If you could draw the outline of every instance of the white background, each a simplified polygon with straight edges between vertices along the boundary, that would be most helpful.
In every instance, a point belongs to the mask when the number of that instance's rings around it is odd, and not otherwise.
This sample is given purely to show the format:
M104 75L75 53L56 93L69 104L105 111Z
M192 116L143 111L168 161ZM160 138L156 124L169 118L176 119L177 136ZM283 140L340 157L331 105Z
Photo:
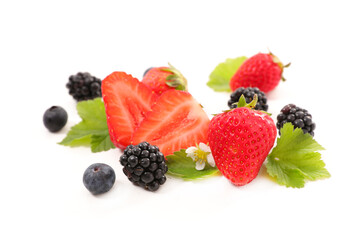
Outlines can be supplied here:
M0 213L2 239L98 239L102 237L140 239L206 239L231 237L235 239L346 239L359 239L359 146L359 99L358 94L360 42L359 32L360 14L356 1L263 1L59 1L4 1L0 5L1 150L1 182ZM332 178L308 183L303 189L286 188L269 179L263 167L254 182L242 187L234 187L222 176L199 182L186 182L170 178L155 194L133 186L123 175L119 162L120 152L116 150L94 154L87 148L71 148L58 145L72 125L80 121L75 109L76 103L68 94L65 85L69 76L80 71L87 71L101 79L114 71L125 71L140 79L145 69L151 66L163 66L169 62L181 70L188 80L190 93L202 104L209 115L227 108L228 94L216 93L206 86L209 74L217 64L228 58L253 55L259 52L267 52L268 48L285 63L291 62L292 66L283 72L288 82L282 83L268 95L270 108L274 119L281 108L288 103L294 103L310 111L316 124L315 139L327 149L322 155ZM83 187L82 174L89 165L96 162L108 163L116 170L117 178L113 190L95 198ZM68 111L69 119L64 129L55 135L43 128L42 117L44 111L53 105L60 105Z

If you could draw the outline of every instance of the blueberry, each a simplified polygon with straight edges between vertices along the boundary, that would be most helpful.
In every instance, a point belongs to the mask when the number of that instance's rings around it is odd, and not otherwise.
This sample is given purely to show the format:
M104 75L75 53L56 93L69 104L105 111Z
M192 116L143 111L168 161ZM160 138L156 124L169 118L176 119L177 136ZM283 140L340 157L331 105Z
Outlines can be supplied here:
M97 163L90 165L85 171L83 175L83 182L85 186L91 193L95 195L100 194L107 192L111 189L114 184L116 177L113 168L106 164L100 163Z
M52 106L52 107L46 110L43 116L43 122L46 128L51 132L56 132L60 130L66 125L68 117L67 113L62 107L56 106Z

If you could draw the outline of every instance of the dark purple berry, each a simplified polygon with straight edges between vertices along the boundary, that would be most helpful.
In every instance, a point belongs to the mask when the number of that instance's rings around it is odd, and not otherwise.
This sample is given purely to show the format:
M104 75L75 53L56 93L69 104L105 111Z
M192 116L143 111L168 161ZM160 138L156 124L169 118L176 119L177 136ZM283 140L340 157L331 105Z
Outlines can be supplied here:
M281 134L280 130L283 126L285 123L289 122L293 124L295 128L300 128L302 129L304 133L308 133L312 136L314 136L315 123L312 120L312 116L308 112L306 109L303 109L293 104L288 104L282 108L280 113L278 114L277 119L276 127L278 128L279 132L279 134Z
M131 145L127 146L123 154L120 158L120 163L123 167L124 165L123 172L134 185L142 187L150 191L156 191L160 185L164 184L166 180L165 173L167 172L168 168L166 164L164 155L160 152L158 146L151 145L147 142L142 142L135 146Z
M60 130L66 125L68 117L67 113L62 107L56 106L52 106L52 107L46 110L43 116L43 122L46 128L51 132L56 132Z
M83 182L85 186L91 193L95 195L107 192L113 187L116 177L113 168L106 164L100 163L97 163L90 165L85 171L83 175Z
M101 80L87 73L80 72L75 75L71 75L67 84L66 83L66 88L68 88L69 93L76 101L80 101L93 99L102 96L101 91Z

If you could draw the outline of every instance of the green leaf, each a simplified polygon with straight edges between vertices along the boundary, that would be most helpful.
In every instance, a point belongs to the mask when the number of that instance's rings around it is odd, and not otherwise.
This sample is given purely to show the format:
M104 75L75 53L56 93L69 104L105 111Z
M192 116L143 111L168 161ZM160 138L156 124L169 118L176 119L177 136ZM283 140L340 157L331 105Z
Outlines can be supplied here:
M326 150L309 134L304 134L300 127L294 130L294 126L290 123L286 123L281 130L281 137L277 139L277 145L268 156L266 165L267 171L270 176L274 177L279 184L289 187L300 188L304 187L306 179L312 181L330 177L330 173L325 168L325 164L321 159L321 154L317 151Z
M197 180L207 178L213 176L221 175L220 171L215 167L211 167L208 163L203 170L196 170L195 167L195 163L192 159L192 158L185 156L187 155L184 149L179 150L181 151L174 152L174 154L166 157L167 161L168 170L167 174L168 174L175 177L181 178L187 181L193 180Z
M101 98L97 98L93 100L82 101L77 104L77 109L78 113L82 120L81 122L73 126L70 130L67 135L59 144L72 147L81 146L90 146L93 153L94 152L106 151L115 147L111 141L109 136L104 104Z
M115 147L110 139L110 137L108 134L104 134L102 135L92 135L91 138L91 150L92 152L96 152L107 151Z
M229 84L232 76L235 74L238 69L247 58L247 57L244 56L233 59L226 59L226 61L217 65L215 69L212 72L209 77L209 82L208 80L207 85L215 91L222 92L222 91L229 92L231 91Z

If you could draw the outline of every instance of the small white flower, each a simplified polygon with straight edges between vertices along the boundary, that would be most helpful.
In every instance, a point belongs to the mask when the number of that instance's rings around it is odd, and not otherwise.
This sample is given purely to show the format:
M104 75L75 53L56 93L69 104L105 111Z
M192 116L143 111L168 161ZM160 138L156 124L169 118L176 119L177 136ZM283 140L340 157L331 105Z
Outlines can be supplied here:
M195 147L189 147L185 152L187 153L187 157L189 157L193 159L196 163L196 164L195 168L198 170L203 170L205 167L206 162L208 162L209 165L213 167L215 167L215 162L209 146L201 142L200 144Z

